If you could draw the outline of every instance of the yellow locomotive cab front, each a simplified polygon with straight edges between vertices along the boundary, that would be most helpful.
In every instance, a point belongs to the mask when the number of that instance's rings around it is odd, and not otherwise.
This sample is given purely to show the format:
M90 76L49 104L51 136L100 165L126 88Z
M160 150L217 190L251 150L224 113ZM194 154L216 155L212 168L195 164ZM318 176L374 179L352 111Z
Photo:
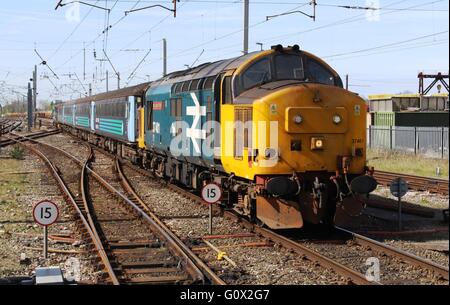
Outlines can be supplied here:
M291 86L268 95L254 102L251 109L252 125L251 139L245 139L245 143L251 142L253 148L244 147L243 157L230 156L225 153L222 159L224 167L237 175L252 180L259 175L289 175L294 172L301 173L317 171L334 172L339 169L339 157L347 156L351 158L349 173L362 173L365 165L366 129L366 108L363 100L356 95L340 88L317 84L300 84L295 86ZM228 139L229 146L237 146L236 134L233 142L229 133L224 135L224 139ZM276 156L264 154L271 149ZM236 105L235 110L241 107Z
M276 46L272 50L259 53L234 71L230 71L225 75L223 84L221 114L221 163L225 171L233 176L234 190L246 189L237 207L247 215L251 215L271 228L301 228L305 222L333 224L337 215L355 215L363 208L357 194L367 194L377 186L366 167L366 103L357 95L342 88L342 82L335 71L318 58L306 52L300 51L298 47L286 48Z
M222 156L222 164L236 175L256 182L256 214L259 220L272 228L301 228L305 221L312 223L319 223L329 211L330 207L325 204L326 196L337 196L339 191L330 191L334 186L333 178L341 177L343 181L349 176L358 176L365 173L366 136L366 111L365 102L355 94L338 87L319 84L298 83L282 87L254 101L251 108L246 108L246 105L236 105L228 110L230 117L235 113L234 120L242 119L236 117L241 109L251 109L251 113L246 116L252 118L251 133L246 130L234 133L233 146L236 152L237 136L245 137L241 156ZM354 197L344 200L337 210L341 207L345 208L353 214L363 207L361 203L353 201ZM224 139L231 139L231 133L225 133ZM290 194L285 189L293 189Z

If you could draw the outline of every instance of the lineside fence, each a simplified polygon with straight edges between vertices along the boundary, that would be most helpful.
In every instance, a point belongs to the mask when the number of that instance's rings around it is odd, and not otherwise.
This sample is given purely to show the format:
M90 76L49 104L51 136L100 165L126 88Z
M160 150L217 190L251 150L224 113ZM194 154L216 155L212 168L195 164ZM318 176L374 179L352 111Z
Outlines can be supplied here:
M404 151L416 154L421 154L429 157L447 159L449 158L449 127L411 127L389 126L370 126L367 129L367 147L373 149L382 149Z

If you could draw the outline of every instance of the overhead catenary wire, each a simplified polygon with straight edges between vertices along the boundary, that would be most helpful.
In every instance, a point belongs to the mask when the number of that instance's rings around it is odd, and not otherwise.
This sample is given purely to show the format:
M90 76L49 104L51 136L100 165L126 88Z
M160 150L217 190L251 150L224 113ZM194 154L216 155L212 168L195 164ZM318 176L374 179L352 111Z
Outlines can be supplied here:
M177 56L189 51L217 41L231 36L241 32L244 30L240 29L223 35L219 37L200 44L194 46L183 50L171 56ZM312 29L318 29L334 25L341 21L346 20L351 20L355 18L356 17L352 17L350 18L346 18L342 20L335 22L331 23L327 25L314 28ZM248 27L252 28L271 21L271 19L267 20L267 19L253 24ZM390 5L393 5L408 1L409 0L401 0ZM260 41L264 41L266 40L262 40ZM444 0L439 0L442 1ZM361 14L364 15L366 14Z
M203 2L206 3L216 3L214 4L220 3L220 4L224 3L228 3L233 4L243 2L241 1L202 1L192 0L188 2L199 3ZM192 56L186 53L191 53L189 52L185 52L185 50L180 50L182 51L175 50L175 55L171 54L169 55L172 56L178 56L176 57L185 56ZM276 2L272 1L273 4L281 4L286 3L290 5L295 4L301 4L298 2ZM126 3L131 2L135 3L137 2L129 0L131 1L116 0L114 4L121 3ZM381 10L380 11L384 9L385 13L391 12L388 8L384 7L379 9ZM257 3L260 2L264 2L268 3L270 1L251 1L252 5ZM213 49L210 48L204 48L205 50L205 54L208 55L207 53ZM144 0L140 2L143 3L153 3L158 1L146 1ZM150 61L146 61L146 66L151 63L156 61L157 60L152 60ZM109 54L111 58L117 65L114 55L117 53L114 53L112 58L110 54ZM215 50L223 50L226 48L228 49L229 44L224 48L218 48ZM136 72L134 74L133 72L133 77L139 78L137 74L141 74ZM404 11L411 10L416 10L416 9L412 9L405 8L401 9ZM342 55L342 57L359 54L360 53L356 53L354 54L346 55ZM148 31L147 31L143 33L143 37L144 36L150 32ZM138 65L140 69L143 63L139 62ZM324 7L326 3L318 3L318 5L325 4L323 5ZM198 52L192 52L192 54L198 54ZM205 60L205 57L203 56L201 61ZM182 0L182 4L186 3L186 2ZM120 66L120 69L122 73L122 66ZM399 9L395 9L397 11L402 11ZM199 47L195 48L192 48L192 50L199 48ZM377 51L380 51L381 49L379 50L375 50L371 52ZM304 2L303 5L307 4L308 3ZM170 17L170 13L166 16ZM121 48L117 51L119 51L124 48ZM138 40L142 37L139 37L139 38L135 40ZM114 1L112 0L108 0L112 2ZM111 53L110 49L108 53ZM394 9L391 10L394 12ZM436 1L434 2L438 2L440 1ZM419 11L419 9L418 8L417 11ZM237 44L235 45L239 45L241 44ZM115 37L110 36L113 38ZM194 56L191 57L194 58Z
M145 60L150 53L151 52L151 48L145 55L135 68L131 73L128 78L127 81L126 86L128 86L128 85L132 80L135 76L135 73L143 62L145 62Z
M369 48L362 49L353 51L335 54L323 56L324 59L343 56L353 54L370 51L374 50L403 44L409 42L419 40L430 37L432 37L440 35L447 33L449 33L448 29L447 31L443 31L422 36L416 37L409 39L382 45Z
M317 3L317 6L329 7L333 7L346 9L361 10L403 10L425 12L447 12L450 10L444 9L416 9L388 8L368 6L356 5L343 5L327 3ZM284 5L291 5L308 4L311 2L304 2L294 1L290 2L284 1L251 1L251 5L269 5L273 6ZM217 4L215 3L224 4L229 4L242 3L243 0L226 0L222 1L212 0L189 0L189 2L194 3L202 3L206 4L210 3ZM153 0L142 0L141 3L160 3L163 1ZM130 3L135 0L120 0L120 3ZM180 0L181 4L188 0ZM87 0L90 1L96 1L94 0Z
M225 38L242 31L242 29L226 34L220 37L215 39L180 51L170 55L172 57L179 57L189 55L189 54L185 53L207 44L208 44L217 40ZM346 18L335 22L303 31L303 32L307 32L317 30L328 27L333 26L344 24L351 22L355 22L365 18L366 17L360 18L358 17L363 16L366 14L359 14L361 15L354 16L350 18ZM431 1L431 2L414 5L401 10L406 10L422 6L428 5L432 3L442 2L444 0L440 0L436 1ZM383 8L388 8L401 3L408 1L409 0L402 0L387 5ZM388 11L380 13L380 15L395 13L401 11L399 8L398 10ZM259 22L252 25L250 27L258 26L260 24L264 23L265 21ZM240 45L239 43L235 45Z
M53 53L49 56L49 59L52 59L61 49L66 43L75 33L80 27L87 18L91 13L93 11L94 7L91 7L84 17L83 17L81 21L77 23L77 24L70 34L66 37ZM99 1L100 0L96 0L96 5Z
M408 46L398 47L386 50L377 51L363 54L347 56L343 57L329 59L332 61L341 60L351 59L349 58L367 57L369 56L383 54L395 52L420 48L432 46L435 46L447 44L448 46L448 39L443 40L439 41L434 41L417 44Z
M35 47L34 51L38 56L41 60L41 64L47 67L53 74L57 79L59 79L58 75L54 72L52 68L48 65L47 61L43 59L43 58L36 49Z
M330 27L361 21L366 19L366 15L367 14L364 13L348 18L341 19L330 23L305 30L301 31L293 32L281 35L266 38L260 41L267 42L277 40L283 38L308 33ZM429 1L431 2L422 3L410 6L409 7L393 11L379 12L380 16L384 16L390 14L392 14L404 11L407 9L415 8L423 6L427 6L434 3L443 2L444 0ZM409 1L407 0L402 0L390 4L385 6L384 8L389 8L395 5Z
M80 50L68 58L64 63L60 65L57 69L62 67L78 56L83 52L83 49L80 49ZM104 31L107 29L105 29L99 33L95 38L85 45L85 47L88 47L93 45L100 37L104 35ZM124 18L124 16L118 20L113 24L108 27L108 31L109 30L114 26L121 22ZM134 2L136 6L140 1L141 0L138 0Z
M295 35L328 27L338 25L342 22L346 23L361 20L361 19L356 20L354 19L365 15L366 14L362 14L357 16L340 20L321 26L307 30L302 32L298 32L291 34L273 37L275 39L288 36ZM178 55L191 50L222 39L226 38L243 31L242 29L226 34L198 45L191 47L174 55ZM143 37L169 17L172 16L169 14L161 20L151 28L140 35L135 39L123 47L124 48L134 44L138 40ZM441 2L444 0L440 0L416 5L407 8L403 8L403 10L414 8L426 5L433 3ZM385 9L390 7L407 1L408 0L402 0L388 5L381 9ZM66 64L75 57L79 55L83 51L79 51L65 62L62 66ZM253 28L268 21L262 21L249 26L249 28ZM195 0L186 0L180 5L180 9L184 4ZM398 11L388 12L383 14L399 12ZM270 39L263 39L264 43ZM309 2L305 3L302 3L302 5L309 4ZM235 1L231 3L239 3ZM98 39L98 35L94 40Z

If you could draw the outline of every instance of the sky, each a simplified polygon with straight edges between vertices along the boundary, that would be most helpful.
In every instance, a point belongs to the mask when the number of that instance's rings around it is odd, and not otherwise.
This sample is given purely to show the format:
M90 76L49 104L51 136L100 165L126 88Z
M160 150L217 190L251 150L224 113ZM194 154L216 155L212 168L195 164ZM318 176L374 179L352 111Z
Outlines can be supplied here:
M87 92L91 83L93 94L106 91L106 71L108 71L108 85L110 90L117 88L116 70L121 75L120 87L157 79L162 76L162 39L166 38L168 46L168 72L177 71L193 65L239 56L243 49L243 0L182 0L177 3L177 16L163 7L154 7L125 14L125 11L156 5L173 8L172 1L138 0L84 0L95 7L63 0L64 6L54 10L58 0L2 1L0 7L0 102L4 104L8 100L22 98L35 65L38 70L38 101L66 100L80 97ZM418 92L417 74L422 71L429 73L449 72L449 1L442 0L317 0L315 21L306 15L313 15L313 8L308 0L250 0L249 50L254 52L262 47L266 49L275 44L290 45L298 44L301 48L324 59L344 78L349 75L349 89L363 96L383 93ZM367 10L363 7L380 8ZM43 59L48 65L42 65Z

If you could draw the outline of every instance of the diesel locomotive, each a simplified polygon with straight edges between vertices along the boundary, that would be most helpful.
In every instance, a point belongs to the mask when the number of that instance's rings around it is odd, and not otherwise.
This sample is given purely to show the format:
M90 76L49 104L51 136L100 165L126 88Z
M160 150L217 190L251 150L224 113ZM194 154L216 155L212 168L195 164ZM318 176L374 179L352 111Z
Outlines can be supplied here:
M254 221L274 229L302 228L305 223L333 225L336 214L356 214L365 196L375 189L376 183L366 165L366 104L357 94L344 89L340 76L321 59L295 46L287 47L277 45L266 51L256 52L230 59L205 64L169 74L155 81L55 105L55 120L60 127L123 158L152 171L157 175L194 190L200 190L205 183L213 181L220 185L224 192L222 204L248 217Z

